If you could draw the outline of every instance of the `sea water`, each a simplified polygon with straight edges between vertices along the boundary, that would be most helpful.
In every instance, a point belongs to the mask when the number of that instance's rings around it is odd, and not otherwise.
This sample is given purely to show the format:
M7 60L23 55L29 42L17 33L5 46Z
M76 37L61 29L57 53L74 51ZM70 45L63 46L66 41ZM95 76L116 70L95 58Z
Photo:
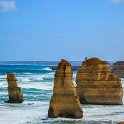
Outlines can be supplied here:
M0 124L52 124L115 124L116 122L124 120L124 105L81 105L81 106L83 110L83 116L85 116L81 119L58 118L53 119L51 118L47 118L49 105L49 102L51 98L53 90L54 75L55 71L52 70L48 67L52 65L57 65L58 62L0 62ZM18 80L18 86L22 87L22 92L24 96L24 102L21 104L14 104L4 103L4 101L8 100L8 92L7 87L8 85L6 79L6 73L9 72L13 72L16 76ZM76 72L75 70L73 75L74 79L74 84L76 85L75 79L76 77ZM78 63L74 62L72 64L76 63L77 66L77 64ZM80 61L78 64L81 64ZM123 78L122 80L122 84L123 82Z

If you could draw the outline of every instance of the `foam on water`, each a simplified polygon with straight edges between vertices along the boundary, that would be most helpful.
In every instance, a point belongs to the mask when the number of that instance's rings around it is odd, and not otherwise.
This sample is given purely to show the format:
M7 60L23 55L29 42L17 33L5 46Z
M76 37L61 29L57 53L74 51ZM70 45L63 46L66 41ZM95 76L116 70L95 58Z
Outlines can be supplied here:
M30 89L31 88L40 89L44 89L51 90L53 87L53 83L51 82L52 83L42 82L34 82L30 83L22 83L19 85L20 87Z

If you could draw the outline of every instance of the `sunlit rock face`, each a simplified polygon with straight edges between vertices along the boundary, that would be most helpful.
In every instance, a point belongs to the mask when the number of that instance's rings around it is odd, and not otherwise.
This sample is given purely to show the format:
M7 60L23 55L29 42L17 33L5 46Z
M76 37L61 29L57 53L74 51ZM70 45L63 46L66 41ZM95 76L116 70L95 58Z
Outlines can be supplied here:
M122 101L123 93L122 89L122 85L121 81L111 69L109 66L108 62L103 61L98 58L91 58L89 59L84 59L86 60L82 63L82 67L78 70L76 78L77 87L76 88L78 96L79 94L80 101L81 103L90 104L123 104Z
M72 73L70 62L69 64L66 60L62 59L60 63L58 65L56 72L54 76L54 83L53 94L50 101L50 104L48 112L48 117L54 118L58 117L75 118L82 118L83 114L81 107L80 108L80 103L79 98L76 94L76 90L73 83L73 71Z
M8 88L9 100L5 102L10 103L22 103L23 101L23 96L21 92L21 88L17 86L17 80L14 74L12 73L7 73Z

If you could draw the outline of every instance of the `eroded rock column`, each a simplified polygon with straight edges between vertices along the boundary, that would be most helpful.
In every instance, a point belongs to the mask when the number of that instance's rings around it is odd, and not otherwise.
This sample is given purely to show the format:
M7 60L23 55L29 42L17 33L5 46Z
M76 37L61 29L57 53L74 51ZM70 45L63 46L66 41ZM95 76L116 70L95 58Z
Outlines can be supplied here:
M23 96L21 92L21 88L17 86L17 80L14 74L12 73L7 73L8 88L9 100L5 102L10 103L22 103L23 101Z
M50 104L48 112L48 117L56 118L57 117L61 117L78 118L82 118L83 114L82 110L80 106L80 103L79 98L76 94L76 90L73 83L73 72L72 72L70 63L69 63L65 60L61 60L61 61L58 65L56 72L54 76L54 84L53 93L52 97L50 101Z

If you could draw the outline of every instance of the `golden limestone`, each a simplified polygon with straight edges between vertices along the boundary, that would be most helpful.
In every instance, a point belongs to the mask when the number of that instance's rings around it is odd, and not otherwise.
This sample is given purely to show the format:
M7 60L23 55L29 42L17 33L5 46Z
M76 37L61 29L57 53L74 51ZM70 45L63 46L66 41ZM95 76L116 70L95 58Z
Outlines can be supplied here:
M65 60L62 59L60 63L58 65L56 72L54 76L54 83L53 94L50 101L50 104L48 112L48 117L56 118L57 117L61 117L78 118L82 118L83 114L82 110L80 106L80 103L79 98L76 94L76 90L73 83L73 72L72 72L70 63L69 63Z
M122 85L121 81L111 69L109 66L108 62L102 61L98 58L92 58L88 59L84 59L86 60L82 63L82 67L79 70L76 77L77 87L76 86L77 92L78 96L79 94L80 101L81 103L90 104L123 104L122 101L123 93L122 89Z
M5 102L10 103L22 103L23 101L23 95L21 93L21 88L17 86L17 80L14 74L12 73L7 73L8 88L9 100Z

